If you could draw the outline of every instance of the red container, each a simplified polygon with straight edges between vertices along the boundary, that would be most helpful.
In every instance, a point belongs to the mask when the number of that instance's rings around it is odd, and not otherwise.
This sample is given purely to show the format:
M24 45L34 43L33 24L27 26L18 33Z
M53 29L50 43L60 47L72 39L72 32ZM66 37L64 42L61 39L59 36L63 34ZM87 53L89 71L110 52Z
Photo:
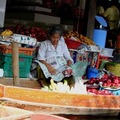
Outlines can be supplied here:
M19 47L19 54L32 55L33 55L33 53L35 49L36 48L27 48ZM0 53L7 54L12 54L12 46L0 45Z
M65 39L65 41L68 47L68 49L77 49L81 44L81 42L69 39Z

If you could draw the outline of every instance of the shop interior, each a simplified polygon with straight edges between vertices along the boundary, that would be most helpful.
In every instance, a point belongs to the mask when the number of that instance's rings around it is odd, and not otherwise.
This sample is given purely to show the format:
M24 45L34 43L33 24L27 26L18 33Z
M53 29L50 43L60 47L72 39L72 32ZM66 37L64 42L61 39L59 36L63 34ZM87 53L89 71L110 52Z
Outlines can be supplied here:
M96 9L101 3L103 6L105 10L111 0L93 0L89 1L85 0L46 0L34 0L36 1L30 0L7 0L5 16L5 26L10 25L14 21L22 22L28 26L33 26L31 25L36 26L34 25L40 26L44 28L46 27L46 24L59 24L63 25L65 30L72 30L77 31L82 34L92 39L93 31L96 26L95 25L95 21ZM117 7L120 8L120 4L119 0L116 0L117 4L118 2Z

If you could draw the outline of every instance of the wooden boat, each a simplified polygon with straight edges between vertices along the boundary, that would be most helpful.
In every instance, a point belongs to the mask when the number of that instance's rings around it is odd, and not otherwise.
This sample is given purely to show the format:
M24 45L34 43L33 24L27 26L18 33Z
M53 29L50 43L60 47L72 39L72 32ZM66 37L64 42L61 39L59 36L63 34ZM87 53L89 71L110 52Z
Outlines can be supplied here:
M120 113L120 96L110 95L91 95L73 94L63 93L57 92L53 92L43 91L39 89L29 88L22 87L18 87L6 85L1 84L0 87L0 100L4 102L4 105L9 106L20 108L26 110L33 111L39 113L59 114L74 115L89 115L114 116L118 116Z

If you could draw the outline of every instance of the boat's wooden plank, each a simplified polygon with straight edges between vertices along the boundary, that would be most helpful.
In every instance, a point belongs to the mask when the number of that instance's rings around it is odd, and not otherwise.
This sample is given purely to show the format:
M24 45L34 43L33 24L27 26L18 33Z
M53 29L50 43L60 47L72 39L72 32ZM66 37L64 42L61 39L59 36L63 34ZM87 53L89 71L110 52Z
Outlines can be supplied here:
M4 97L4 85L0 85L0 98L3 97Z
M35 88L40 89L40 86L36 79L32 80L31 80L28 78L19 78L20 81L19 86L21 87L30 88L34 88L37 89ZM13 78L0 78L0 84L13 86Z
M37 89L27 88L10 86L0 85L0 90L2 94L1 99L5 101L6 105L23 109L33 111L39 113L47 113L45 112L52 114L64 114L83 115L105 115L105 114L109 116L116 116L119 114L120 110L120 96L108 95L110 96L96 95L85 95L75 94L71 94L56 92L52 92L44 91Z
M95 108L79 107L62 106L58 105L50 104L52 105L48 104L44 104L40 103L35 104L27 102L22 101L18 101L12 100L7 99L6 101L5 99L4 105L8 106L15 107L26 110L33 111L35 113L43 113L52 114L56 114L63 115L61 114L68 115L93 115L108 116L118 116L118 115L120 111L120 109L109 109Z
M65 106L82 107L100 108L111 108L120 109L120 96L110 95L88 95L72 94L56 92L52 92L44 91L37 89L32 89L20 87L6 86L5 87L5 92L4 97L9 98L13 98L11 99L26 101L31 102L35 102L48 104L52 104Z

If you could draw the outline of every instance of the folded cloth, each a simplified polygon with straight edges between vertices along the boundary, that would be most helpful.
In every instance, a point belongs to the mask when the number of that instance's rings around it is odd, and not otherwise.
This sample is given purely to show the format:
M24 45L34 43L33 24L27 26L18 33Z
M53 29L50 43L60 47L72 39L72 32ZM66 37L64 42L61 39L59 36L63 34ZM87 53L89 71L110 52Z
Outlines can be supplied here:
M42 70L46 78L47 78L51 77L54 81L59 82L60 81L65 77L70 77L72 74L72 68L65 66L63 66L58 69L57 68L57 73L54 75L53 75L50 73L49 72L47 68L44 64L37 60L34 60L34 62L38 63L38 64Z

